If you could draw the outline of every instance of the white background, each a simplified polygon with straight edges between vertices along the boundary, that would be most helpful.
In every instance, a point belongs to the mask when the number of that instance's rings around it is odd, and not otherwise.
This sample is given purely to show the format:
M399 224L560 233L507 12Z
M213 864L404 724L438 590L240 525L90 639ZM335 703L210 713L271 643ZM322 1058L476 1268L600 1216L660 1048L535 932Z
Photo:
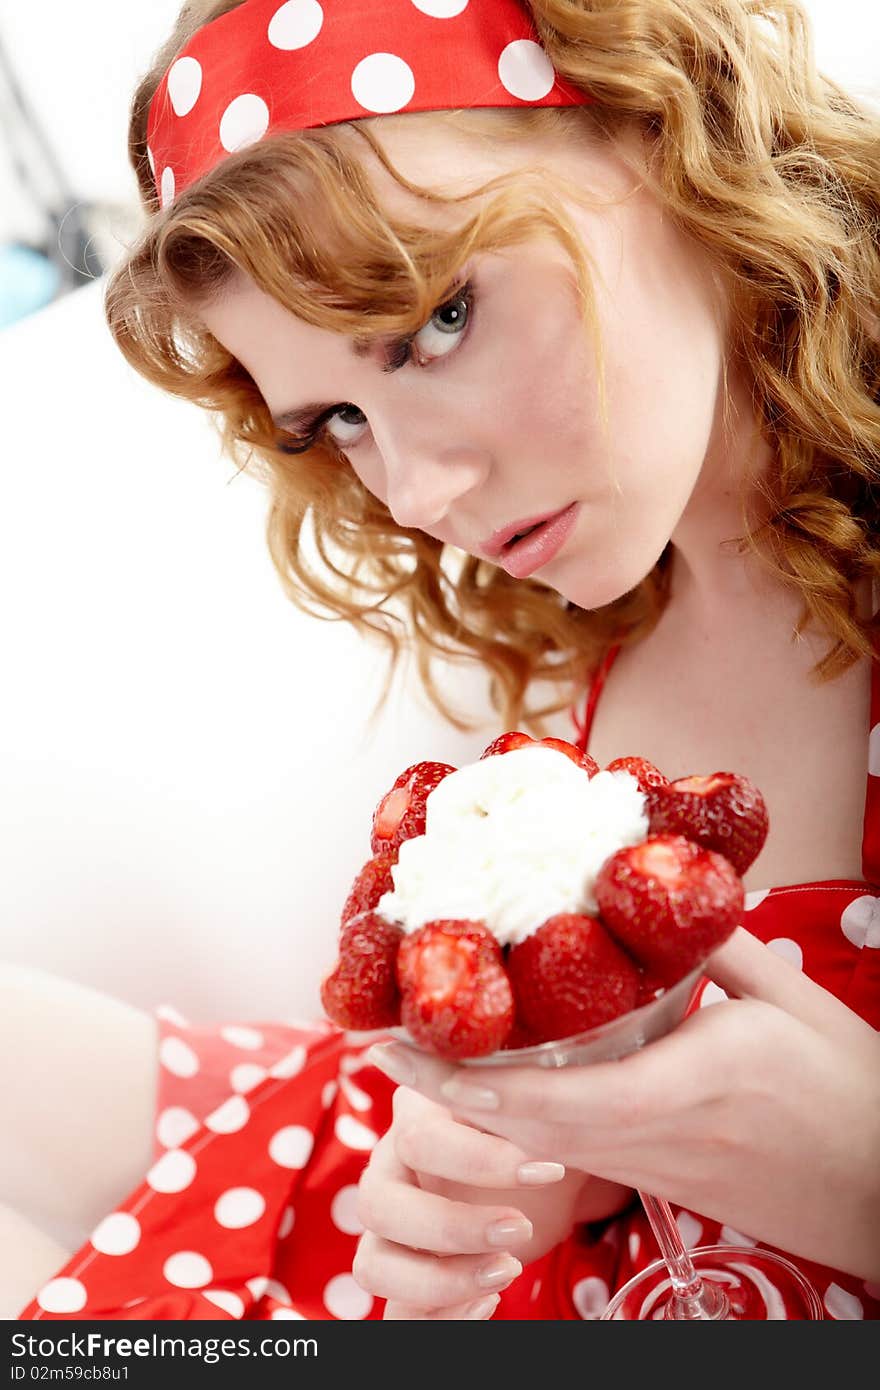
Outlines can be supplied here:
M0 480L0 958L41 965L148 1007L166 999L197 1018L282 1018L317 1012L317 980L332 958L338 912L354 873L368 855L369 820L374 804L399 770L424 756L459 763L475 756L496 731L477 671L454 669L448 684L484 720L479 732L460 735L430 709L410 674L372 732L364 722L380 688L385 657L344 628L302 616L283 596L263 543L266 497L251 480L235 479L202 412L150 389L123 363L103 325L100 281L0 334L3 435ZM134 209L134 182L125 160L127 109L136 80L168 31L179 0L82 0L32 4L0 0L0 33L77 197L106 208L107 226L124 228ZM820 68L862 94L880 92L880 6L873 0L812 0ZM0 239L27 235L34 213L13 183L0 138ZM553 731L567 736L572 728L561 715Z

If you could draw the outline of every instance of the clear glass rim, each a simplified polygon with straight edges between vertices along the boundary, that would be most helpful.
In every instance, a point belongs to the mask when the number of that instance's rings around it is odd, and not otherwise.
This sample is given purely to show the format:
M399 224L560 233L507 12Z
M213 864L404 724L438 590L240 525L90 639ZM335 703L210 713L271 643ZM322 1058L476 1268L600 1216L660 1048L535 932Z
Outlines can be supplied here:
M782 1269L797 1287L803 1296L805 1307L813 1315L809 1320L826 1320L824 1307L818 1291L803 1272L789 1259L775 1251L752 1245L709 1245L690 1248L688 1254L698 1274L711 1279L711 1268L705 1268L714 1260L720 1265L733 1260L756 1263L762 1262ZM615 1312L641 1283L647 1283L658 1275L669 1277L668 1267L662 1258L658 1258L632 1277L613 1294L599 1320L613 1320Z
M574 1059L578 1052L597 1052L596 1060L623 1056L667 1032L685 1016L703 974L701 965L671 986L658 998L589 1030L564 1038L517 1049L504 1049L477 1057L454 1059L457 1065L476 1067L498 1067L536 1064L540 1065L561 1066ZM389 1030L392 1036L413 1049L432 1056L437 1055L415 1040L404 1027L396 1027Z

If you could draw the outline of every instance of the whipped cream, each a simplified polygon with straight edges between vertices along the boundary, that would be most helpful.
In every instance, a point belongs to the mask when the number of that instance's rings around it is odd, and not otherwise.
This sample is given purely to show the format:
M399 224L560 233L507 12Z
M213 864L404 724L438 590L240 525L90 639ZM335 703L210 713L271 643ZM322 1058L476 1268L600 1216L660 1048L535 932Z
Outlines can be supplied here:
M464 918L483 921L502 945L521 942L551 916L565 911L597 915L594 883L602 863L619 848L643 842L649 832L644 797L634 776L624 771L600 771L592 779L563 752L534 744L467 765L446 777L427 797L425 834L403 842L392 875L394 889L380 897L377 913L411 932L433 919Z

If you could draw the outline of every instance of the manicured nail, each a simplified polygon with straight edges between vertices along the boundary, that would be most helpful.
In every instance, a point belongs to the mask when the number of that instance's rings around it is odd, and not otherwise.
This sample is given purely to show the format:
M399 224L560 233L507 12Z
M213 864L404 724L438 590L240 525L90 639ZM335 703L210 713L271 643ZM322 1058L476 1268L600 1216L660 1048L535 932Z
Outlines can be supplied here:
M493 1294L469 1306L463 1314L465 1320L478 1320L487 1319L496 1309L500 1301L500 1295Z
M555 1183L564 1178L566 1170L563 1164L552 1162L541 1162L536 1161L523 1164L517 1169L517 1179L520 1184L527 1185L538 1185Z
M497 1221L489 1225L486 1229L486 1241L488 1245L498 1247L506 1247L510 1244L530 1239L533 1234L533 1225L527 1218L509 1218Z
M490 1089L467 1084L453 1078L442 1085L440 1089L443 1097L464 1108L486 1110L494 1110L500 1107L500 1098L498 1093Z
M508 1253L494 1259L479 1269L474 1276L476 1284L482 1288L494 1288L507 1285L522 1272L522 1264Z
M366 1060L374 1065L398 1084L412 1086L416 1078L415 1066L402 1049L393 1044L378 1044L371 1047L367 1053Z

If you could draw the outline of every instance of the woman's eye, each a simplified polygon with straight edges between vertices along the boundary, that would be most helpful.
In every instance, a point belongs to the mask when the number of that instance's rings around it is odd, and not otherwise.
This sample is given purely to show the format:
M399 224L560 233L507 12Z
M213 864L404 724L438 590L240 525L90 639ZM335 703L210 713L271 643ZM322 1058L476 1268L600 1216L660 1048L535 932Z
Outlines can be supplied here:
M436 309L429 320L412 339L417 361L420 365L451 354L462 340L472 311L473 293L471 285L467 285ZM328 417L322 428L322 433L343 450L353 448L359 441L359 435L338 434L335 425L340 424L353 431L363 431L367 422L362 410L350 403L341 407ZM354 419L343 418L351 415L359 418Z

